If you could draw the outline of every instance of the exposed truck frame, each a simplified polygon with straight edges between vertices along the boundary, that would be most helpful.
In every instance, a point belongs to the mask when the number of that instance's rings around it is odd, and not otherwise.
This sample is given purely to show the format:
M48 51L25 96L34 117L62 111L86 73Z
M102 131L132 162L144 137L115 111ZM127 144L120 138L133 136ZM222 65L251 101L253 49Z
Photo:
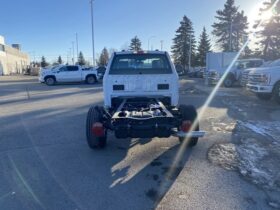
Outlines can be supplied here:
M105 107L95 106L91 107L88 113L86 133L87 133L87 141L90 148L102 148L106 146L107 132L111 131L115 133L115 137L119 139L130 138L167 138L171 136L177 136L181 142L187 139L189 146L196 146L199 137L203 137L205 132L199 130L199 126L196 109L192 106L181 105L177 106L176 101L178 100L178 76L174 67L168 55L164 52L146 52L144 56L155 55L164 56L171 65L172 72L165 74L155 76L142 74L138 75L109 75L110 67L114 58L110 61L104 77L105 80L103 85L104 89ZM113 56L122 55L132 55L132 52L124 52ZM130 85L131 80L133 83L142 82L141 87L136 84ZM149 83L149 77L155 79ZM175 81L177 84L171 84ZM176 87L174 90L172 86Z

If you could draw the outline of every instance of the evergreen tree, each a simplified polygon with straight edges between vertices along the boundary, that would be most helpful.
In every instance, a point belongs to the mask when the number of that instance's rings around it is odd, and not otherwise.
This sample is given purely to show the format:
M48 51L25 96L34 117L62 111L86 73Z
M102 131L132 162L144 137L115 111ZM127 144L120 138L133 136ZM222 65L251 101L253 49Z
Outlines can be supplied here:
M280 2L278 2L272 13L272 17L267 20L263 22L263 24L259 27L260 29L257 34L260 41L257 43L259 46L259 50L262 57L266 60L274 60L280 58ZM270 0L266 2L264 2L264 6L260 11L260 15L270 10L273 5L274 5L276 0Z
M78 58L78 65L83 66L86 64L86 63L83 53L80 51Z
M136 36L135 37L131 39L130 50L135 51L140 51L141 49L141 43L140 39Z
M209 51L210 53L211 47L210 40L205 28L204 26L201 36L200 34L199 46L198 44L197 55L197 65L200 66L206 66L206 55Z
M224 10L218 10L216 16L217 22L215 22L212 26L214 29L212 33L217 39L217 45L224 51L236 51L240 50L240 49L243 44L244 36L248 36L247 35L246 29L248 28L248 22L247 18L244 14L244 11L239 12L237 6L236 8L234 0L227 0L224 6Z
M184 16L182 21L180 22L180 26L176 31L175 38L173 39L172 54L172 55L174 59L174 63L177 65L182 65L186 70L189 63L189 60L190 50L192 59L191 60L191 64L194 64L195 60L195 38L194 34L193 25L190 19L186 16Z
M58 64L62 64L63 62L61 56L59 56L57 62Z
M48 64L46 61L45 57L43 56L42 55L41 61L40 65L41 63L41 67L43 67L43 68L49 65Z
M98 65L101 66L106 66L109 60L109 53L106 47L104 48L103 49L99 58Z
M258 56L254 56L254 54L252 50L247 46L246 47L244 50L242 57L244 59L254 57L260 57Z

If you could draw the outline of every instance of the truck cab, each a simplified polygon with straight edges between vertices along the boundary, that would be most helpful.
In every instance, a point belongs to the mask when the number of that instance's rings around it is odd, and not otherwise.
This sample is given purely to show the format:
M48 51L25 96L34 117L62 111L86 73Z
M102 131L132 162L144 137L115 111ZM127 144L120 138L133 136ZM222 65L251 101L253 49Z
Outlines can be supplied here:
M273 62L272 62L266 66L265 67L252 69L249 74L248 79L247 89L256 94L260 99L264 100L268 100L272 98L276 98L275 99L279 104L280 102L280 59Z
M175 106L178 104L179 96L179 91L178 74L168 54L164 52L155 51L146 53L141 51L142 52L123 52L115 53L109 63L109 67L104 76L103 83L105 106L108 107L112 107L117 99L123 97L153 97L164 98L167 104Z
M85 82L89 84L92 84L97 82L99 78L99 77L96 70L92 68L82 68L81 66L77 65L58 65L48 69L41 70L40 74L39 75L39 80L41 83L45 83L48 85L55 85L56 83L75 82Z

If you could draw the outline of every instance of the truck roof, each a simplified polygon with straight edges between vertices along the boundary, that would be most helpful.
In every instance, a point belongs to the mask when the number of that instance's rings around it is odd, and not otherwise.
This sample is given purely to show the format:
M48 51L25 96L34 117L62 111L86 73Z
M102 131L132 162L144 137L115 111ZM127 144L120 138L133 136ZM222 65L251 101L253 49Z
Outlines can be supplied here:
M257 61L255 60L260 61L265 61L263 59L259 58L250 58L246 59L240 59L236 61Z
M141 51L143 50L139 51L135 52L137 51L127 51L115 52L115 55L124 55L139 54L159 54L163 55L167 53L166 51L157 51L159 50L151 51Z

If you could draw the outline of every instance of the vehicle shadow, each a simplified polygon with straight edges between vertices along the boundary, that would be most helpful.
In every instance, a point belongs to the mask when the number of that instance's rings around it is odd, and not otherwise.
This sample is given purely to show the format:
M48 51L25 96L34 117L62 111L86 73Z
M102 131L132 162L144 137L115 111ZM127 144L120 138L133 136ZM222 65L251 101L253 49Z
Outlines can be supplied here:
M26 103L34 101L40 101L54 99L65 97L73 96L83 94L95 94L99 93L103 91L102 88L79 88L79 90L71 91L71 89L67 90L68 89L49 89L40 91L29 89L23 89L18 93L17 94L8 96L9 93L3 94L0 91L0 105L4 105L12 103L17 103L21 102ZM53 92L48 92L50 91L55 91Z
M135 168L133 163L123 168L115 173L113 170L112 177L112 183L110 186L112 190L117 191L124 191L125 189L133 192L134 196L130 197L135 205L134 209L154 209L165 195L175 181L177 177L185 166L191 154L191 149L188 147L181 157L178 163L174 165L173 162L182 144L176 144L170 147L159 155L154 154L154 156L145 163L145 167L135 173ZM138 159L142 159L143 155L136 156L134 158ZM141 186L140 189L135 190L135 186ZM173 139L169 141L177 141Z
M75 88L83 90L102 90L102 83L100 82L95 84L75 83L64 83L60 84L60 83L53 86L48 86L42 83L40 83L36 80L18 80L14 79L16 80L0 80L0 99L1 101L1 97L9 97L26 96L27 92L29 92L31 96L32 94L33 93L38 94L38 92L43 93L49 91L66 91Z

